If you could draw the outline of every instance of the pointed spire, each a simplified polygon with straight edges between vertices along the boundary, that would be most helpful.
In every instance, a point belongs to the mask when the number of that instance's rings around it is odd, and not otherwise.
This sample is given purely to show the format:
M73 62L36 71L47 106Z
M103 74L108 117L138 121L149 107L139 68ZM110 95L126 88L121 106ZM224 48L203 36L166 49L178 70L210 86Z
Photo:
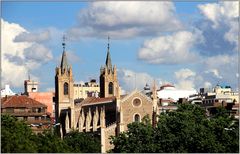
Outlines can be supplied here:
M108 35L108 48L107 52L106 65L108 69L112 69L111 56L110 55L109 46L109 42L110 38Z
M66 57L65 44L66 46L65 42L66 38L64 34L63 38L62 47L63 45L63 50L61 64L61 70L63 74L65 68L66 71L68 68L67 55Z

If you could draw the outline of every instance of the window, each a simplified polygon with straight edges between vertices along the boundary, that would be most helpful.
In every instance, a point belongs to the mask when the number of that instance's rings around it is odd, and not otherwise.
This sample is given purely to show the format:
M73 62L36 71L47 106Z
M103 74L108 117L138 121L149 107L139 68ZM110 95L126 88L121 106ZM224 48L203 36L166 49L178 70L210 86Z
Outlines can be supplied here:
M138 107L141 106L141 100L139 98L135 98L133 101L133 105L134 107Z
M22 113L25 112L25 108L18 108L18 110L17 111Z
M135 114L134 118L134 122L140 122L140 115L139 114Z
M14 112L14 108L6 108L6 112L9 113L13 113Z
M113 94L113 84L114 83L110 82L108 87L109 93L109 94Z
M64 85L64 95L68 95L68 83L65 82Z

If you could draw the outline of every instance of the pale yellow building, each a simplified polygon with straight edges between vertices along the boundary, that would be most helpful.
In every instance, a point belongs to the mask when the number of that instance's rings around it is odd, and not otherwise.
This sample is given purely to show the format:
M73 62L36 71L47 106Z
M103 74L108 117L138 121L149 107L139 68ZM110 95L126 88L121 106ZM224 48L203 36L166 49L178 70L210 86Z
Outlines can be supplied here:
M230 103L231 102L235 102L235 104L238 104L239 102L239 93L237 92L232 91L231 87L227 86L226 87L222 87L218 85L214 88L215 96L216 94L216 99L228 99Z
M87 82L83 84L79 83L81 84L75 84L73 85L74 97L73 95L74 99L75 100L88 98L86 97L97 97L99 96L100 88L98 84L97 85L96 80L93 79L89 82Z

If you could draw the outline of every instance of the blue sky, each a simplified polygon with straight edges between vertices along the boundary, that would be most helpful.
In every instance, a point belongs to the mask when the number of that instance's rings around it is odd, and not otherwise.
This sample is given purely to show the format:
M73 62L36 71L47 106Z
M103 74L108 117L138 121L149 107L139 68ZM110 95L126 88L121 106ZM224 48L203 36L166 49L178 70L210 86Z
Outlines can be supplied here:
M166 83L174 84L178 89L197 89L201 87L212 87L219 83L225 85L229 85L236 89L238 77L237 67L238 35L237 37L238 27L238 2L142 2L94 2L90 3L84 2L2 2L2 3L2 39L3 43L2 53L3 63L2 84L9 84L15 92L23 92L23 82L29 74L36 80L40 82L40 91L46 91L53 90L54 86L54 81L55 67L59 64L62 51L61 43L63 34L67 35L67 42L68 60L73 68L74 78L75 82L85 82L92 78L99 78L99 72L100 66L104 64L106 56L107 42L107 36L110 35L110 50L113 64L116 64L118 69L118 79L123 90L130 91L135 87L134 78L136 73L137 87L141 90L146 83L151 84L155 78L159 85ZM15 76L9 75L15 71Z

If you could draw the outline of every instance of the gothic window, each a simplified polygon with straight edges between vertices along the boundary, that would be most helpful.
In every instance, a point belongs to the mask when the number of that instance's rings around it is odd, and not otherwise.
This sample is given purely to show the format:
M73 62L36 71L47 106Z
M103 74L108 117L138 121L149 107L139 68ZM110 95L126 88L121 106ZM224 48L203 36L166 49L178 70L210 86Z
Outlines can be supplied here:
M109 94L113 94L113 83L111 81L109 84L108 91L109 89Z
M69 91L68 87L68 83L65 82L64 85L64 95L68 95L68 89Z
M134 117L134 122L140 122L140 115L139 114L135 114Z

